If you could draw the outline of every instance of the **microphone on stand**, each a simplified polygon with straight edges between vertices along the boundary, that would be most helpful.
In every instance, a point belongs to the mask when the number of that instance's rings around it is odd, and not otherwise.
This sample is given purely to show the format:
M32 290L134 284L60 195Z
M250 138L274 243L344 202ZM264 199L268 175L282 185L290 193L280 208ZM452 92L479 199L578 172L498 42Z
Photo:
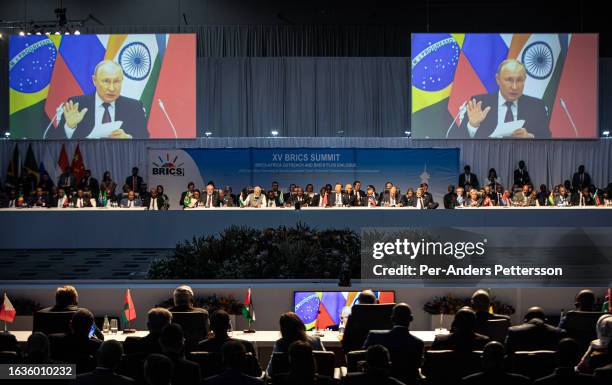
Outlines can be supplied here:
M451 124L447 130L445 137L445 139L448 139L448 137L453 126L458 118L459 118L460 122L459 125L463 119L464 115L467 110L466 105L467 105L467 101L465 101L460 107Z
M165 116L167 120L171 126L175 139L179 137L178 136L175 128L167 112L161 99L158 99L158 103Z
M50 121L43 134L43 135L42 139L46 139L47 134L54 122L59 125L63 111L64 102L61 102L59 106L57 107L56 112L52 119Z
M568 118L574 131L575 137L577 137L579 136L577 128L573 120L565 102L562 97L561 99L560 97L560 104L561 106Z

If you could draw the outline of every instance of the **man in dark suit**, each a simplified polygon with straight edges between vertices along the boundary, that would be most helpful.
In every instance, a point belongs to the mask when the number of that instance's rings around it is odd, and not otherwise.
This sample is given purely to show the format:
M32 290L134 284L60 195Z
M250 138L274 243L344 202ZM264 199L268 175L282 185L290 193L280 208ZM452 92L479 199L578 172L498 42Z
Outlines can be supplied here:
M334 191L330 194L328 202L330 206L335 207L349 206L349 197L346 193L342 191L342 184L336 183L335 188L334 186Z
M167 210L167 206L165 205L165 201L164 197L158 194L157 189L151 189L150 193L145 198L143 202L144 207L145 207L149 210Z
M59 178L57 184L59 188L62 188L68 193L74 189L76 188L76 179L74 175L73 176L71 167L68 167L65 172L62 173Z
M446 209L454 209L456 203L457 195L454 190L455 189L453 185L449 185L448 188L448 193L444 195L443 200L445 210Z
M146 336L141 338L135 337L126 337L126 354L139 353L144 354L161 353L161 348L159 342L160 335L164 328L171 324L172 320L172 314L167 309L161 308L151 308L148 313L147 328L149 332Z
M174 366L170 359L164 355L155 353L148 356L144 362L144 379L147 385L170 385L174 374Z
M514 170L514 184L519 186L521 187L531 182L530 176L528 171L526 170L525 166L525 162L521 159L518 164L518 169Z
M313 207L328 207L330 206L329 195L325 187L321 188L321 189L319 194L315 194L313 198L311 199L310 206Z
M594 380L592 376L580 373L574 369L580 360L581 356L581 349L578 343L574 340L570 338L565 338L560 341L556 349L551 349L557 351L559 366L555 369L553 373L545 377L539 379L534 382L535 385L588 385L595 384Z
M432 203L429 196L425 195L425 191L422 187L418 187L416 191L414 203L414 207L418 209L430 209L432 204Z
M143 182L143 178L142 177L138 175L139 171L138 167L134 167L133 166L131 175L126 178L125 183L129 188L135 192L137 192L141 191L142 186Z
M235 200L234 199L231 194L231 193L224 189L218 189L217 192L218 203L218 207L232 207L236 206Z
M200 308L194 306L194 294L192 288L186 285L183 285L176 288L173 293L173 299L174 305L168 309L171 313L177 313L177 315L173 321L180 324L183 328L184 333L187 339L188 349L191 351L198 342L208 335L209 325L209 314L206 309ZM178 313L199 313L197 314L178 314ZM196 323L193 322L194 318Z
M182 328L180 325L173 323L164 328L160 336L159 341L162 350L162 354L166 355L172 362L174 366L174 374L171 383L174 385L182 385L199 384L201 379L200 368L197 363L190 361L185 358L185 340Z
M73 314L70 324L70 332L61 334L53 334L49 336L51 348L52 358L63 362L77 364L76 374L92 371L95 366L94 358L102 342L92 335L95 329L93 313L86 309L79 309Z
M370 385L374 384L379 385L399 385L408 384L410 383L401 382L397 379L390 376L390 358L388 350L383 345L374 345L367 348L366 359L366 368L365 372L353 373L349 373L344 377L343 382L344 385Z
M105 385L109 384L118 385L130 385L136 383L130 378L116 374L114 370L118 366L123 354L123 348L120 342L113 340L103 342L98 351L97 358L97 367L91 372L78 375L76 381L76 385Z
M589 174L585 172L585 165L580 165L577 172L573 174L572 181L572 187L574 191L579 191L586 187L590 187L591 183L591 178Z
M39 331L46 334L61 333L66 333L70 331L70 321L73 315L79 310L78 305L78 294L76 290L73 286L66 285L56 289L54 306L42 309L35 313L33 319L33 332ZM49 320L48 314L50 314L54 321Z
M220 352L223 345L229 341L237 341L243 344L246 352L251 352L254 356L256 352L252 343L248 341L244 340L231 338L228 333L231 327L229 314L223 310L217 310L210 316L210 328L214 335L200 342L199 342L197 350L215 353Z
M542 100L522 94L527 74L524 65L515 59L508 59L499 64L496 74L496 81L499 88L498 92L474 96L467 102L467 116L463 118L459 127L454 126L448 136L457 139L467 139L471 138L482 139L490 138L498 125L524 119L523 127L517 128L510 133L498 137L528 138L547 139L551 137L546 108Z
M476 333L475 329L476 321L476 314L470 307L463 307L456 313L452 324L451 333L436 335L430 350L451 350L459 352L470 352L476 350L481 350L490 340L487 336Z
M84 171L84 175L80 182L78 187L82 189L87 189L91 191L92 195L95 199L97 199L99 195L99 184L96 178L91 177L91 170L88 169Z
M210 208L218 206L219 202L218 194L216 190L214 185L210 183L208 183L202 195L201 200L203 203L204 207Z
M121 127L102 137L111 138L136 138L145 139L150 137L146 127L145 111L142 103L138 100L126 97L120 95L123 78L123 70L119 64L110 60L104 60L96 65L92 79L97 92L86 95L71 97L64 106L62 115L58 127L50 131L48 137L55 139L81 139L86 138L90 135L96 126L117 121L122 121ZM97 134L93 133L96 138L100 138Z
M34 207L49 207L50 205L49 199L46 193L41 187L37 187L35 191L35 195L30 198L29 206Z
M510 321L510 317L509 316L492 313L489 311L491 306L491 300L490 295L487 290L479 289L473 293L471 300L471 307L474 311L476 316L475 331L482 334L483 331L486 330L486 325L487 321L492 320L504 319Z
M221 351L223 359L223 363L225 367L225 371L218 375L207 378L204 382L205 385L263 385L264 383L261 379L244 374L242 371L246 351L244 345L238 341L228 341L222 346Z
M483 371L466 377L461 381L461 385L526 385L531 384L530 379L521 375L506 372L505 366L505 353L503 344L494 341L488 343L484 348L482 359Z
M366 194L361 188L362 185L360 180L355 180L353 184L353 194L354 198L353 201L353 205L357 206L361 206L364 200L363 198L364 198Z
M287 206L294 207L298 202L300 206L301 206L305 207L310 205L310 200L308 196L304 194L304 190L300 187L296 187L296 193L293 195L291 195L286 203Z
M470 165L465 165L464 168L464 173L460 175L459 174L458 186L465 188L466 185L470 185L471 187L478 188L479 186L479 182L477 177L476 174L472 173Z
M182 207L184 207L184 203L185 199L186 196L192 194L195 189L195 185L194 182L189 182L187 186L187 190L181 193L179 204Z
M561 340L566 337L566 332L562 329L545 324L545 315L543 309L539 307L531 307L525 316L523 324L508 328L508 334L506 338L506 349L509 354L519 351L552 350L556 350Z
M410 334L409 326L413 319L412 312L410 306L404 303L398 303L393 309L391 319L393 326L392 330L379 331L371 330L368 335L363 346L365 349L375 345L382 345L389 351L392 364L391 375L408 385L417 383L419 376L418 370L422 364L424 344L422 340Z

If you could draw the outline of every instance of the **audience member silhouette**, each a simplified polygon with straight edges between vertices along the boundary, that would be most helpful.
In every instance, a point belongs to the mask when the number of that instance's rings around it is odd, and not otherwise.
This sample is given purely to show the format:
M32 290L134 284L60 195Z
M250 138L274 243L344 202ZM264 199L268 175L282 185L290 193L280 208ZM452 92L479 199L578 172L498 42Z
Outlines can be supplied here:
M157 353L153 353L147 357L144 363L144 376L145 380L148 385L171 385L171 380L174 373L174 367L171 361L167 356Z
M159 338L159 342L163 354L167 356L172 361L174 368L174 374L171 383L174 385L182 385L199 384L201 379L200 374L200 366L196 363L185 359L185 339L181 326L173 323L164 328L161 333Z
M391 368L389 352L383 345L372 345L367 348L365 372L361 373L349 373L345 376L343 384L348 385L403 385L404 383L390 376Z
M244 363L246 351L244 344L236 340L228 340L221 348L221 353L223 358L223 362L225 370L220 374L215 376L210 377L204 381L204 385L259 385L264 383L261 379L246 375L242 370Z
M139 353L144 354L161 353L161 347L159 343L159 338L164 328L171 324L172 318L172 314L167 309L161 308L152 308L148 313L147 328L149 332L145 337L139 338L128 337L132 342L130 344L134 350L128 353Z
M476 316L475 312L470 307L462 307L456 314L451 327L451 333L436 335L431 347L432 350L452 350L460 352L469 352L482 349L489 341L488 337L475 332Z
M115 340L110 340L102 343L97 353L97 367L91 372L78 375L76 381L77 385L128 385L136 383L132 379L115 373L115 368L118 366L123 354L123 348L121 343Z
M594 379L589 375L575 372L575 367L579 362L581 354L581 350L579 344L574 340L570 338L564 338L559 342L557 350L559 365L551 375L539 379L535 381L534 385L571 385L589 385L594 384Z
M519 351L550 350L556 350L561 340L566 336L566 332L562 329L545 324L546 318L543 309L539 307L531 307L525 315L523 324L515 326L509 328L506 340L506 349L509 354Z
M95 366L94 357L102 342L93 336L94 326L94 316L88 309L80 309L74 313L70 323L70 332L63 334L56 334L49 336L51 349L52 358L63 362L76 364L76 370L77 374L91 371Z
M612 337L612 314L603 314L598 320L596 326L597 339L591 342L586 353L584 355L577 368L580 372L591 374L596 369L612 363L612 356L610 353L610 349Z
M231 327L230 318L229 314L223 310L217 310L212 313L210 320L210 327L213 335L198 344L198 351L204 351L216 353L221 351L221 347L228 341L238 341L244 345L246 352L249 352L255 355L255 350L253 344L249 341L231 338L228 333Z
M466 377L461 381L461 385L526 385L532 383L529 379L521 375L506 372L504 365L505 359L505 352L503 344L493 341L486 344L484 348L482 359L483 371L479 373L473 374Z
M599 311L600 309L595 308L596 297L593 291L588 289L584 289L577 294L575 298L574 310L570 310L560 318L559 328L566 329L566 322L567 318L566 314L577 311L580 312L586 312Z
M285 374L281 374L274 378L274 383L281 385L331 385L335 382L329 377L318 375L316 365L313 354L313 348L308 342L297 340L290 345L288 350L290 367L289 373Z
M483 289L479 289L473 293L471 300L471 307L474 311L476 316L475 331L483 335L487 329L487 322L490 320L504 319L510 321L510 317L505 315L496 314L491 312L491 300L489 292Z

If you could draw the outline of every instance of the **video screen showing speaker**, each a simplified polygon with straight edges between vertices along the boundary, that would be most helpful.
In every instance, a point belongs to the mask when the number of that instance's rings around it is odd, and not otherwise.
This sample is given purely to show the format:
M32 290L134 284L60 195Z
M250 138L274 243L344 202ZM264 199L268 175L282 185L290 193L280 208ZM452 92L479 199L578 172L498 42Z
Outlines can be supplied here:
M196 34L189 34L42 35L11 36L9 43L9 68L10 130L12 138L52 139L191 138L196 137Z
M356 291L352 291L348 292L344 291L296 291L294 294L294 311L304 323L307 330L311 330L315 328L322 329L328 328L337 330L342 318L350 316L352 306L357 303L360 292ZM384 304L395 303L395 291L374 291L379 303Z
M577 138L594 138L599 136L598 121L598 35L561 33L549 34L439 33L414 33L411 39L411 94L412 100L411 129L413 138L452 139L503 139L526 138L534 139Z

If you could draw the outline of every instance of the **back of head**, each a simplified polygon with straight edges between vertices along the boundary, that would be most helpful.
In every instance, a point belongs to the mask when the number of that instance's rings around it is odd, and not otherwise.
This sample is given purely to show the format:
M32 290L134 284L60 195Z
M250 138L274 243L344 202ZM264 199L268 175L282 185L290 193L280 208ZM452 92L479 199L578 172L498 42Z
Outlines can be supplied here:
M390 365L390 356L388 350L384 346L380 345L374 345L369 347L368 347L366 355L367 367L367 372L374 372L378 374L388 373Z
M316 364L313 355L312 347L307 342L301 341L297 341L292 343L289 347L288 353L290 365L290 373L301 376L306 379L314 376L316 372Z
M244 359L246 353L246 349L242 343L238 341L228 341L222 345L221 350L220 350L223 358L223 362L225 367L233 369L241 369L243 365Z
M364 290L359 294L357 302L359 304L375 304L377 303L377 299L373 291L368 289L369 290Z
M144 375L147 385L170 385L174 370L174 366L170 359L164 355L160 354L151 354L146 359L144 363Z
M47 336L43 333L39 332L34 332L28 337L27 344L27 354L30 361L43 362L47 361L49 358L49 340Z
M160 335L159 342L164 353L175 354L182 354L183 352L185 340L183 331L181 325L174 323L172 323L163 329Z
M612 344L609 343L612 341L612 314L603 314L598 320L596 324L596 331L598 339L597 343L598 347L603 348L609 348Z
M470 308L466 306L460 309L455 315L452 325L452 331L460 333L470 333L474 331L476 319L476 315L474 311Z
M288 312L281 315L279 322L280 330L282 336L285 341L289 343L296 341L306 341L306 330L305 326L303 322L296 313L292 312Z
M147 326L149 331L153 333L160 333L166 327L171 324L172 318L172 314L166 308L152 308L148 313L148 319Z
M486 290L480 289L473 293L471 300L472 308L477 312L486 312L489 310L490 302L490 295Z
M230 319L229 315L226 311L222 310L217 310L211 315L210 322L210 328L214 333L216 338L217 337L225 336L230 327Z
M586 311L595 311L594 307L596 298L594 292L591 290L586 289L581 291L576 295L575 302L575 306L577 310Z
M123 354L123 348L122 344L118 341L114 340L108 340L103 342L98 351L97 356L98 366L110 369L114 369L119 363Z
M483 367L485 371L496 370L503 370L504 366L505 354L505 350L504 345L497 341L493 341L486 344L484 348L482 357L483 361Z
M403 326L408 327L413 319L412 311L409 305L405 303L398 303L393 307L392 314L391 318L394 325Z
M532 321L530 320L534 319L539 319L543 321L545 321L546 317L544 311L541 307L530 307L525 315L524 320L526 322Z
M190 286L183 285L176 288L173 293L174 306L192 306L193 302L194 293Z
M55 296L55 303L57 307L63 308L69 306L76 306L78 303L78 294L76 289L72 286L67 285L62 287L57 288Z
M575 367L578 363L580 359L582 354L580 345L572 338L564 338L559 342L557 351L559 359L559 367Z
M87 336L89 333L91 328L94 323L94 317L92 313L87 309L82 308L75 312L70 322L72 333L78 336Z

